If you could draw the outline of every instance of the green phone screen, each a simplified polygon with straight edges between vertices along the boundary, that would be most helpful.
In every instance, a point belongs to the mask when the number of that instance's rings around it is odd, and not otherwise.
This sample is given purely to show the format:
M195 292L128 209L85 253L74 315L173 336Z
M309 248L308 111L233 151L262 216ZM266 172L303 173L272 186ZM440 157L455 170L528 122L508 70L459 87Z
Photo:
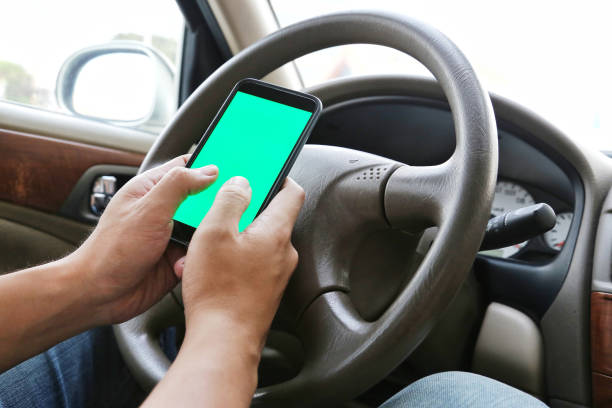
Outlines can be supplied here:
M216 165L219 170L218 178L213 185L201 192L186 198L176 211L173 219L196 228L211 207L215 197L222 184L233 176L243 176L249 180L252 190L252 196L250 204L239 223L239 231L243 230L253 221L312 115L311 112L242 92L238 90L192 164L191 168L197 168L212 164Z

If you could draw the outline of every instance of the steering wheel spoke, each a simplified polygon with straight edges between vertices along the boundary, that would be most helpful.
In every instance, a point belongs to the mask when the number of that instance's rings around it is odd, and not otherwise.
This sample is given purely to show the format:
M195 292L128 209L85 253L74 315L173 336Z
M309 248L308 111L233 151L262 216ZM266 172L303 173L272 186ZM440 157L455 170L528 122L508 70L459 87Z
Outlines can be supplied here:
M305 190L307 199L294 228L293 243L300 255L300 262L289 284L282 308L289 308L294 319L300 316L306 306L322 293L333 290L348 290L348 276L349 272L347 260L351 257L360 240L370 231L388 228L382 203L386 181L399 164L389 159L355 150L329 146L307 145L296 162L290 174Z
M428 227L441 225L445 216L445 210L448 206L449 201L453 198L457 180L455 176L456 170L452 159L442 164L434 166L413 166L405 165L397 169L390 177L387 183L384 196L384 206L387 219L392 227L412 231L421 231Z
M370 322L364 321L353 307L347 294L341 291L331 291L321 295L310 305L300 321L296 331L304 347L305 357L304 365L298 375L286 382L258 389L255 395L254 406L288 406L299 395L309 395L309 406L329 400L335 392L343 392L346 385L340 378L345 378L346 370L353 370L355 361L352 354L358 356L360 349L368 348L367 338L372 326Z

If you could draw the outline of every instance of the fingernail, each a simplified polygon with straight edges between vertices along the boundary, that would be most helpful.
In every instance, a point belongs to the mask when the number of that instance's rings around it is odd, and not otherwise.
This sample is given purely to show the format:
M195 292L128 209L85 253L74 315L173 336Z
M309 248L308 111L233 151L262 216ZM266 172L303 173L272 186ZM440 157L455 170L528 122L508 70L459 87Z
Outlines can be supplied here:
M218 172L218 170L216 166L214 165L209 165L199 168L199 171L204 175L209 176L213 176L217 174Z
M235 176L231 178L230 178L227 183L229 185L231 184L240 186L245 188L249 188L249 183L247 179L241 176Z

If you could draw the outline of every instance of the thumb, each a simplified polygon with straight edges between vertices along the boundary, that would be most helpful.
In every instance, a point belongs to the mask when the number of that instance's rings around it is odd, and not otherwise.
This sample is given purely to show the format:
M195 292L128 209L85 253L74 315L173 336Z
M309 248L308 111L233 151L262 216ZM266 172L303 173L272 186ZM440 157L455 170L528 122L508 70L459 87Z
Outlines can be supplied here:
M207 228L212 227L218 229L224 229L237 234L239 221L249 204L251 199L251 188L247 179L240 176L236 176L229 179L219 190L215 198L214 203L202 222L201 225Z
M216 166L210 165L199 168L175 167L163 175L163 176L149 192L146 199L152 203L163 212L163 216L171 218L182 201L189 195L197 193L211 185L216 179L219 172Z

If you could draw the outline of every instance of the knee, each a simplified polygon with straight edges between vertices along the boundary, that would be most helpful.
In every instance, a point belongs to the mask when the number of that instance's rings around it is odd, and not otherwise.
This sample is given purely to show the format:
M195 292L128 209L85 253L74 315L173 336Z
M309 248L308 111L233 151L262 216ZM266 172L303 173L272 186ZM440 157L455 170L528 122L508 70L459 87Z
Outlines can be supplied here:
M504 407L537 408L544 408L545 404L528 394L500 382L486 377L471 373L454 371L436 374L423 378L410 385L383 404L380 408L421 407L495 407L500 408Z

